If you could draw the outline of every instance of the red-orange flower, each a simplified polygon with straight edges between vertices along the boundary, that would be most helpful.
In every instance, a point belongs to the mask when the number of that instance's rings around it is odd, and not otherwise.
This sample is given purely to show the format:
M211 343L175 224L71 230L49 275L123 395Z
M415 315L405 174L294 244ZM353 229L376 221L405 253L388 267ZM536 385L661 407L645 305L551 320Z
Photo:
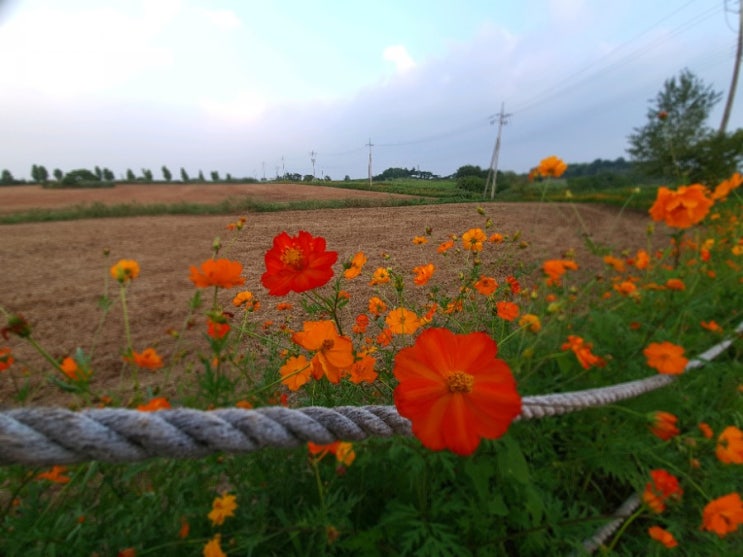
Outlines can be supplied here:
M512 321L516 319L519 315L520 311L518 305L512 302L504 301L500 301L496 303L496 308L497 316L507 321Z
M683 356L684 350L682 347L666 341L659 343L651 343L642 351L647 360L647 365L655 369L662 374L682 374L689 360Z
M653 539L663 544L665 547L670 549L678 546L678 543L674 536L668 531L658 526L651 526L648 531L649 536Z
M374 296L369 299L368 306L369 311L373 316L378 316L386 312L388 308L384 301L378 297Z
M140 368L154 370L158 369L163 367L163 361L154 348L149 347L140 353L133 351L130 357L125 358L125 360L133 363Z
M490 296L495 292L498 287L498 285L495 279L491 277L485 276L481 276L478 281L474 284L474 288L481 294L484 296Z
M415 276L413 281L415 285L421 286L427 284L431 278L435 270L435 266L431 263L427 263L429 264L414 267L413 272Z
M659 187L656 200L649 211L651 218L655 221L664 221L668 226L683 229L690 227L704 219L713 204L713 200L708 197L706 188L700 184L696 184L689 186L680 186L676 192L665 187Z
M701 327L709 331L717 333L722 333L723 329L720 325L713 320L711 320L706 322L701 320L700 325Z
M441 243L437 248L437 253L442 254L446 253L449 250L454 247L454 243L453 239L450 239L446 241Z
M331 251L326 251L326 240L321 237L314 237L306 231L300 231L297 236L291 237L284 231L273 239L273 246L265 255L266 272L261 277L262 284L269 289L269 294L279 296L287 294L291 291L302 292L323 286L333 277L332 265L337 261L337 252Z
M368 316L365 314L359 314L355 319L355 324L352 329L355 334L361 334L365 333L368 327L370 321Z
M497 358L497 345L486 333L455 334L445 328L430 328L421 333L412 346L402 350L396 355L393 372L399 383L394 392L395 404L400 414L411 420L413 432L427 448L434 450L448 449L460 455L472 454L479 445L481 438L494 439L503 435L521 410L521 399L516 389L516 383L506 362Z
M4 371L10 367L14 362L14 358L9 348L0 348L0 371Z
M293 341L307 350L316 352L312 360L313 370L317 378L317 371L326 376L331 383L338 383L343 372L349 368L354 362L352 340L338 334L335 324L329 320L322 321L306 321L303 325L303 331L294 333L292 337Z
M743 176L739 173L736 172L728 179L718 184L711 196L713 200L724 200L733 189L740 187L743 182Z
M372 286L387 283L391 280L389 270L385 268L380 267L375 270L369 283Z
M714 436L714 433L711 427L707 424L708 423L703 422L699 423L698 428L702 434L705 438L710 439Z
M245 283L245 278L241 276L243 269L242 264L236 261L232 261L227 259L208 259L201 264L199 268L190 265L190 279L194 284L198 288L210 287L231 288Z
M367 354L363 354L361 358L353 363L349 371L350 373L350 381L356 384L364 382L371 383L375 381L378 375L374 368L376 364L376 360L371 356Z
M728 426L719 435L716 447L716 456L722 463L731 464L743 464L743 431L734 426Z
M606 361L602 358L592 353L592 344L586 342L581 337L573 335L569 335L566 343L562 344L561 350L572 350L580 364L584 369L588 369L593 366L602 367L606 366Z
M68 356L63 359L60 365L62 371L69 379L73 381L77 381L83 379L83 372L79 367L77 363L73 358Z
M138 277L140 273L140 267L136 260L122 259L110 268L110 273L112 277L120 283L123 284Z
M242 307L248 312L252 312L257 311L260 307L260 302L256 299L251 291L246 290L236 294L231 303L236 307Z
M643 501L656 513L662 513L666 507L666 502L670 499L679 500L683 494L683 490L680 486L677 478L663 469L659 469L650 471L651 481L646 484L642 497Z
M171 405L165 397L156 397L144 404L137 406L137 410L150 412L162 410L171 408Z
M665 286L670 290L682 291L686 288L684 283L681 279L675 278L671 278L666 281Z
M552 155L542 160L537 167L536 172L543 177L548 177L559 178L567 170L567 164L562 160L556 156Z
M716 499L707 504L703 511L702 524L701 529L713 532L721 538L730 533L735 531L743 522L743 502L739 494L734 492Z
M415 313L405 308L397 308L390 311L385 320L387 326L393 334L413 334L420 326L420 320Z
M657 411L652 416L652 422L650 428L651 433L664 441L666 441L679 434L680 432L676 425L677 421L677 417L670 413L662 411Z
M207 335L214 339L221 339L226 336L231 329L230 323L219 321L215 321L211 319L208 319L207 324Z
M321 460L328 454L332 454L336 457L337 461L345 466L350 466L356 458L352 443L348 442L337 441L329 444L316 444L312 442L308 442L308 450L312 456L315 456L317 461Z

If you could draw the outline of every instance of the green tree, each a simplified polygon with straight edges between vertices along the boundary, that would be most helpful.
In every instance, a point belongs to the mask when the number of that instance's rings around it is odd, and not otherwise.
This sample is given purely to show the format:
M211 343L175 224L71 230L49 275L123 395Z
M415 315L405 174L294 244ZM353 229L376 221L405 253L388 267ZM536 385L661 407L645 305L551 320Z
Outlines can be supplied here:
M161 170L162 172L163 177L166 182L170 182L172 179L172 174L170 170L167 167L163 165Z
M131 169L127 169L126 174L126 181L129 182L134 182L136 181L136 177L134 173Z
M709 140L714 132L705 123L712 109L720 100L721 94L705 83L688 69L683 69L678 76L666 80L662 89L655 98L650 100L647 115L647 122L642 128L634 128L634 133L628 137L630 146L627 150L637 165L640 171L649 176L676 177L682 180L689 180L693 171L698 165L695 155L695 151L700 143Z
M203 173L200 169L199 171L198 176L198 181L201 183L205 182L205 178Z
M186 183L189 182L190 178L188 174L184 168L182 167L181 166L180 173L182 182Z
M149 169L144 169L143 167L142 172L144 182L148 183L152 183L153 181L153 174L151 170Z
M94 172L97 177L99 181L103 179L103 173L100 167L95 165Z
M476 176L485 179L488 174L488 170L483 169L477 165L464 165L459 168L453 176L458 179L468 176Z
M115 177L114 173L108 168L103 168L102 173L103 180L112 182L113 180L114 182Z
M53 175L56 181L60 182L63 178L64 174L62 170L58 168L57 168L53 170Z
M214 182L218 182L220 181L219 172L217 171L211 171L211 180Z
M61 181L64 185L71 186L76 186L88 183L93 183L98 182L98 178L94 173L87 169L75 169L66 173Z
M0 175L0 185L11 185L16 182L11 172L7 169L3 169Z

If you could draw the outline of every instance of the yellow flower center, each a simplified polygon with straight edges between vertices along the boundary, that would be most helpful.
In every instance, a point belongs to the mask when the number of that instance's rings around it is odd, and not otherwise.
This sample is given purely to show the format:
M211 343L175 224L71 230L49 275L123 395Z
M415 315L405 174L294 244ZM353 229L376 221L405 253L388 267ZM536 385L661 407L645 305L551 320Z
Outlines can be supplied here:
M470 374L458 371L451 374L447 377L448 390L452 393L468 393L472 391L474 384L474 377Z
M282 262L288 266L292 267L296 270L301 270L304 266L304 255L301 249L294 246L286 248L283 252L280 258Z

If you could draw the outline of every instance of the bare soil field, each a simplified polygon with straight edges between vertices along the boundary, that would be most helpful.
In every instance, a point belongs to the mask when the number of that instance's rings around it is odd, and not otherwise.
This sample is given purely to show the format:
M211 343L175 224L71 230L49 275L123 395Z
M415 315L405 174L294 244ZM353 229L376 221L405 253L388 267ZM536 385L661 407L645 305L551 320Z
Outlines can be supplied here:
M355 199L371 199L383 197L408 197L403 195L300 184L279 184L269 183L247 184L120 184L110 188L47 189L37 185L16 186L0 188L0 214L17 212L32 209L53 209L71 206L98 203L109 205L130 203L149 204L199 203L204 204L215 204L228 198L247 197L266 202L278 202L312 200Z
M246 285L263 304L256 321L276 318L275 304L283 300L269 297L259 281L264 269L263 258L275 235L284 230L292 234L302 229L326 238L329 249L339 252L339 264L361 249L369 257L364 276L349 283L348 291L364 293L356 303L363 304L370 294L367 277L377 266L392 266L409 276L413 266L433 262L446 278L447 260L434 249L452 233L460 235L471 227L484 225L484 218L476 212L481 205L494 224L490 231L513 236L517 231L528 248L511 241L497 246L499 263L484 270L500 279L517 268L534 269L543 259L560 257L566 250L575 249L579 263L591 273L601 268L583 264L588 261L582 227L591 234L592 239L622 249L644 247L648 216L632 212L619 216L616 208L554 204L486 203L362 209L339 209L249 214L244 231L231 233L224 227L239 216L166 216L0 225L0 306L25 316L32 325L34 335L55 358L71 354L78 346L89 352L101 314L97 306L109 267L120 259L135 259L141 264L141 274L127 290L134 349L155 346L167 358L174 342L168 331L181 328L194 287L188 278L190 265L198 265L210 256L214 237L220 237L224 246L219 255L243 262ZM115 306L106 322L93 357L95 391L116 390L121 375L121 352L125 345L120 306ZM11 346L19 361L14 367L27 365L48 371L30 349L17 338L0 339L0 346ZM27 404L64 403L64 399L42 379ZM0 378L0 404L12 404L12 384L4 373ZM202 310L192 333L194 341L203 345L204 320ZM429 246L412 245L412 236L422 235L428 226L432 229ZM226 307L237 290L221 293L220 299ZM118 303L118 288L114 282L109 295L114 303ZM148 375L145 381L157 382L156 375ZM323 192L340 191L329 188L317 188Z

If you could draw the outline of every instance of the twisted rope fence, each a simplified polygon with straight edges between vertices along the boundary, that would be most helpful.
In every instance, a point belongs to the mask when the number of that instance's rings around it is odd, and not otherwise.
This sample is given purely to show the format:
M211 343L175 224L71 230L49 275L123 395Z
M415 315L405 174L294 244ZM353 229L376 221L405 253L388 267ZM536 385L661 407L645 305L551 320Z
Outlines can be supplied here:
M0 465L22 464L29 465L72 464L95 460L114 463L131 462L157 457L178 458L200 458L217 452L246 453L269 447L291 448L310 442L325 444L339 440L357 441L376 436L412 435L410 421L399 415L394 406L341 406L333 408L311 407L292 409L277 406L252 409L227 408L208 411L180 408L150 412L116 408L101 408L76 411L52 407L28 407L0 411ZM607 387L572 392L523 397L520 420L537 419L602 406L641 395L672 383L678 376L657 375ZM587 551L594 552L640 503L635 494L616 511L614 520L583 543ZM717 357L733 343L732 338L719 343L689 362L686 367L687 372L700 367ZM743 333L743 321L735 330L736 335Z

